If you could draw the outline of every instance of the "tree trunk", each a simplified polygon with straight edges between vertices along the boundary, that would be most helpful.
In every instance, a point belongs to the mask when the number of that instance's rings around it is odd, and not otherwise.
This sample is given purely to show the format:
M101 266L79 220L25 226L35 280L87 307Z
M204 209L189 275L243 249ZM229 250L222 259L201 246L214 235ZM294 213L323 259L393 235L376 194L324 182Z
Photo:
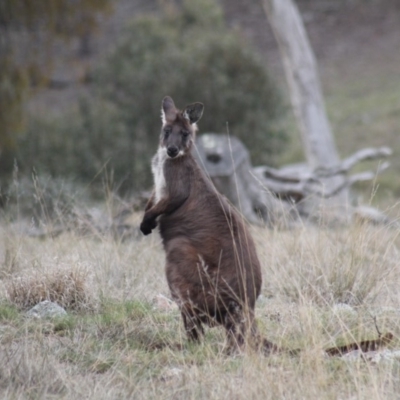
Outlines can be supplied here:
M324 171L338 167L340 162L326 112L316 62L313 52L298 9L292 0L263 0L264 7L280 49L281 54L290 91L291 101L300 131L308 167L318 175L319 170L323 176ZM348 188L344 185L345 175L320 179L324 186L330 191L337 187L343 187L336 197L335 203L345 205L348 199Z

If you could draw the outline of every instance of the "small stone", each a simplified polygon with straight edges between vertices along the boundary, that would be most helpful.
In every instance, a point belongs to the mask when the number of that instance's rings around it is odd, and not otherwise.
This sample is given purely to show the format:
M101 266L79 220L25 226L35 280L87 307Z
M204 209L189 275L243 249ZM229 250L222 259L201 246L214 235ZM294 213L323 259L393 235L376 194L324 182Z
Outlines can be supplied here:
M175 302L165 296L161 294L157 294L153 299L154 307L161 310L168 311L176 310L179 308L178 307Z
M342 356L342 359L349 361L355 361L363 359L364 360L372 363L373 364L379 364L387 362L393 362L400 363L400 350L394 350L384 349L386 350L371 351L367 352L363 352L360 350L355 350L348 353Z
M67 313L64 308L63 308L56 303L46 300L39 303L29 310L26 314L27 317L32 318L44 319L45 318L53 318L65 316L67 315Z
M389 350L388 349L378 352L374 352L377 354L371 354L371 356L367 359L373 363L375 364L379 364L385 362L399 362L400 360L400 351L398 350Z
M341 358L345 360L352 361L356 361L360 359L364 353L360 350L353 350L348 353L344 354Z
M183 370L178 368L171 368L167 370L161 375L160 379L165 382L172 381L174 381L180 378L183 372Z
M338 317L339 315L346 316L357 316L357 312L354 308L347 304L343 303L338 303L333 306L332 310Z

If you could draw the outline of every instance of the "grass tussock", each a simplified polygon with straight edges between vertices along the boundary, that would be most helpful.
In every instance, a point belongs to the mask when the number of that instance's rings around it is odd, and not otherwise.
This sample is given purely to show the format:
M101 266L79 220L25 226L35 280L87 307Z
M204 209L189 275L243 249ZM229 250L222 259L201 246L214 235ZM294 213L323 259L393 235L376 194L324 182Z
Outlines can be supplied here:
M92 307L92 300L87 290L84 272L73 270L68 272L61 271L57 271L44 275L37 274L29 277L19 277L11 280L6 283L6 291L8 299L11 304L15 305L21 309L27 309L45 300L48 300L56 303L68 310L77 310L88 309Z

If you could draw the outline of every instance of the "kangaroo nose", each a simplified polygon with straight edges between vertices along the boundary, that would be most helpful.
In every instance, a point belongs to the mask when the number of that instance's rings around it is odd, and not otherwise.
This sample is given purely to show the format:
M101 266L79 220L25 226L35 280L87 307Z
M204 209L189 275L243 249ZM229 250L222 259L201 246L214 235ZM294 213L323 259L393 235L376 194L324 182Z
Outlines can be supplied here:
M176 157L179 151L177 147L175 146L169 146L167 149L167 153L169 157L173 158Z

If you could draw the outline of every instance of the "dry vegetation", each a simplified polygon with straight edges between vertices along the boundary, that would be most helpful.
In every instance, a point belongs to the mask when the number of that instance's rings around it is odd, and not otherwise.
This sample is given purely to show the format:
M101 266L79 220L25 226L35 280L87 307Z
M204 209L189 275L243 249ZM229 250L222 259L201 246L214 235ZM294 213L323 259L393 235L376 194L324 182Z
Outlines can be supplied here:
M356 340L377 338L374 316L380 331L394 333L393 350L400 347L399 245L398 230L367 225L354 225L345 228L303 227L288 231L253 229L262 263L264 279L263 294L256 305L257 320L264 335L282 346L305 349L297 356L281 354L268 357L249 351L246 355L226 356L223 330L218 328L208 329L203 345L190 345L186 341L178 311L173 307L161 307L155 300L159 294L169 296L163 270L164 257L158 234L139 239L119 240L106 235L79 235L73 231L65 232L55 238L38 239L19 234L14 223L6 223L1 230L0 246L0 391L3 398L118 398L229 399L252 398L363 399L397 398L400 391L400 361L384 361L377 363L325 356L322 349ZM44 297L60 302L68 311L68 317L51 320L31 320L23 316L26 309ZM139 214L131 222L138 223Z
M6 215L0 222L0 398L5 399L83 398L88 399L282 399L398 399L400 391L400 361L393 360L376 363L325 356L321 349L361 339L377 338L376 324L381 332L392 332L395 336L391 349L400 349L400 230L381 226L361 225L329 229L322 224L285 231L253 229L262 263L264 281L262 295L257 304L256 316L263 334L270 340L287 347L304 349L297 357L283 354L266 357L252 352L228 357L224 351L224 337L222 329L208 329L203 345L191 345L186 342L179 313L174 307L161 307L155 300L159 294L169 296L163 269L164 257L158 236L120 240L88 230L84 234L69 230L54 238L36 238L25 235L30 225ZM398 76L398 26L394 14L379 30L368 20L363 31L367 38L357 36L357 26L349 18L347 31L327 22L329 15L315 18L307 24L320 62L328 109L341 155L345 156L358 148L361 142L376 146L390 145L397 155L391 161L395 167L377 181L387 191L378 192L378 200L391 207L399 193L398 177L399 159L398 122L400 118ZM68 317L44 321L27 319L24 312L42 298L58 301L67 309ZM47 113L71 96L69 88L62 97L60 91L42 94L42 103L36 101L34 109ZM233 13L232 21L239 16L252 19L245 26L256 26L254 19L259 15L260 38L265 38L265 19L261 12L235 12L234 3L245 6L251 2L233 2L229 0L227 10ZM297 161L303 157L301 146L295 140L281 163ZM115 36L106 31L103 36L115 43ZM117 16L129 15L122 6ZM336 20L346 22L344 11ZM140 216L135 216L131 223L138 224ZM397 214L392 208L389 213L396 218Z

